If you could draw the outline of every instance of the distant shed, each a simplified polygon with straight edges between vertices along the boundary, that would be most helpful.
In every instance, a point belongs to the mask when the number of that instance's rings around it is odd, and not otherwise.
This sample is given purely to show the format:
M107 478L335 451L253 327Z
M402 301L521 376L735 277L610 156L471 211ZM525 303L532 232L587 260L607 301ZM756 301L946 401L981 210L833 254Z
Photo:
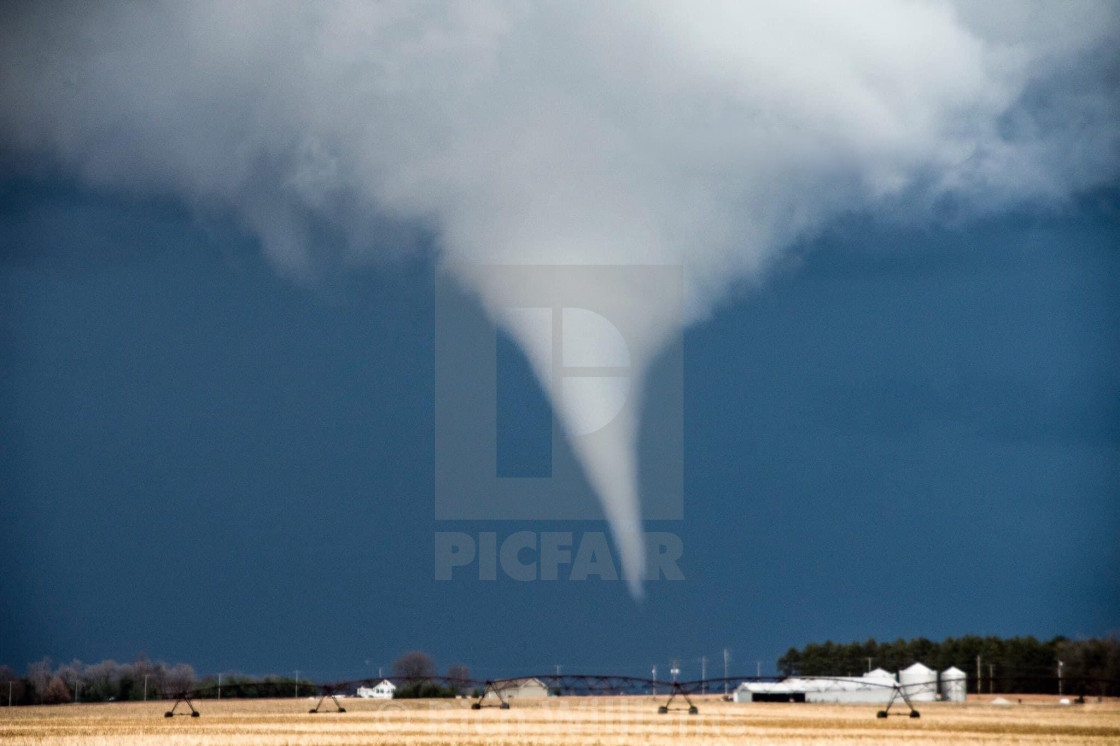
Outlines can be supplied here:
M494 690L498 691L504 699L542 698L548 696L548 688L539 678L529 677L496 682L492 685ZM487 696L495 696L492 692L488 692Z

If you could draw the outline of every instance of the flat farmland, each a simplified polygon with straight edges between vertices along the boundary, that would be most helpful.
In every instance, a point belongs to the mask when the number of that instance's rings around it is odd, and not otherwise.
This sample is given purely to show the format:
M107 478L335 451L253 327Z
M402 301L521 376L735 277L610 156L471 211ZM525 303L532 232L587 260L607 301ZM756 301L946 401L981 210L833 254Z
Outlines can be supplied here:
M1120 701L1060 707L1053 698L1035 698L1010 706L991 705L988 697L966 704L930 703L921 705L921 719L898 716L877 720L875 705L733 704L712 697L694 698L700 709L698 716L679 711L656 713L665 697L565 697L513 703L509 711L491 707L473 712L466 701L400 701L342 700L348 712L308 714L313 700L250 700L200 701L201 717L162 717L169 702L78 704L49 707L0 708L0 740L3 744L130 745L243 744L247 746L362 744L420 746L430 744L488 745L640 744L644 746L704 744L896 744L1120 744Z

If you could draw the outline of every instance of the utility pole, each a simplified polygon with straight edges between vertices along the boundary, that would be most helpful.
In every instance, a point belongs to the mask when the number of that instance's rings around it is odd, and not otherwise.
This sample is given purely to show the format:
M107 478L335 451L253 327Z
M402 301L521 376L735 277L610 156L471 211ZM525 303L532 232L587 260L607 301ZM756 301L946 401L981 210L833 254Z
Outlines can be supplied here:
M724 672L724 696L727 697L728 693L728 681L729 675L728 670L729 656L729 652L727 648L723 648Z
M702 668L702 694L706 694L706 656L702 656L701 660Z
M656 696L657 669L655 664L652 668L652 695Z
M872 662L872 657L867 657L867 672L870 673L872 669L871 670Z
M994 664L989 662L989 692L990 694L994 692Z
M79 703L79 688L80 682L75 676L74 683L74 699L75 703Z
M144 701L147 702L148 679L150 674L144 674Z
M756 661L756 678L761 678L761 661Z
M218 683L217 694L217 699L220 700L221 698L221 682L222 674L218 672L217 679Z
M295 697L298 698L299 676L300 670L296 669L295 672Z
M12 705L12 692L13 682L9 680L9 688L8 707L10 708Z
M1063 693L1063 674L1064 662L1060 660L1057 662L1058 680L1058 691L1060 697ZM10 703L10 697L9 700Z
M978 653L976 660L977 670L977 694L982 693L981 686L982 673L981 664L981 657Z

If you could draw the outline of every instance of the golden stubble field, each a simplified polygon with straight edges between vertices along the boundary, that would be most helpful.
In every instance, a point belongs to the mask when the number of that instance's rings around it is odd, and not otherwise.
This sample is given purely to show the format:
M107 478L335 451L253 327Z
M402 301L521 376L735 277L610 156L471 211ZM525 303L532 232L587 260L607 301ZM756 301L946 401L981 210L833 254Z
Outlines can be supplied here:
M1120 701L1060 707L1052 698L1033 698L1021 705L1001 706L988 704L989 697L966 704L931 703L921 705L922 718L895 717L876 719L874 705L730 704L713 697L696 698L701 713L691 716L684 712L656 713L665 697L569 697L515 702L509 710L490 708L472 712L467 701L399 701L343 700L348 712L309 714L308 700L204 701L198 705L202 717L163 718L166 702L63 705L52 707L0 708L0 743L22 746L28 744L102 745L107 744L182 746L189 744L257 746L359 744L420 746L430 744L498 745L625 744L689 746L703 744L883 744L906 743L958 745L985 744L1120 744Z

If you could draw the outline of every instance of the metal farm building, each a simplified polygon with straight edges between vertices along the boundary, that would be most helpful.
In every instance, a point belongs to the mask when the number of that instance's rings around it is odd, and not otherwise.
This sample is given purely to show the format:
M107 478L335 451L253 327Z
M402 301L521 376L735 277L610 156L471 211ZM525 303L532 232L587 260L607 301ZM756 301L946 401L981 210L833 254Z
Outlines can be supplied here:
M948 669L939 676L937 672L920 663L916 663L895 675L880 668L857 677L791 677L777 682L743 682L734 692L734 702L802 702L887 704L900 688L913 702L930 702L939 699L957 702L965 702L966 684L965 673L955 668Z

